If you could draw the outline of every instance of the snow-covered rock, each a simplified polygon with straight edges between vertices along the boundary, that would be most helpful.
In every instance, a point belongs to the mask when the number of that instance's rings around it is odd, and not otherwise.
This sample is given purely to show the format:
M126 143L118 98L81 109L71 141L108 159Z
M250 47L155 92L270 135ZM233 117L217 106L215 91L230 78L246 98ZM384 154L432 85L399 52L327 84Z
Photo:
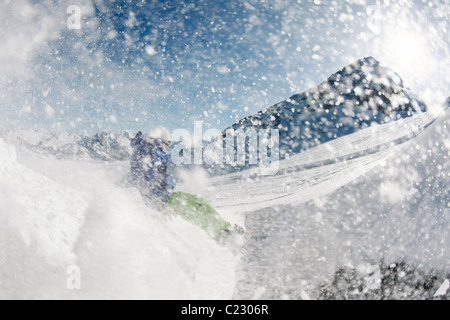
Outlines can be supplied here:
M279 158L282 160L332 140L348 135L377 124L384 124L422 113L427 111L426 104L406 88L401 77L389 68L385 67L372 57L368 57L357 61L332 75L325 81L316 87L281 102L254 115L245 118L222 132L222 139L226 139L228 130L232 129L243 135L253 129L257 132L261 130L272 129L279 130L279 141L273 141L274 150L279 150ZM238 171L252 167L247 161L246 166L223 164L206 167L215 175ZM248 142L241 142L236 146L241 153L248 152Z
M417 97L406 89L400 76L388 68L382 65L371 56L357 61L334 74L318 86L300 94L295 95L284 101L279 103L256 114L243 119L231 127L236 130L249 128L264 129L278 129L280 133L280 148L281 158L301 151L325 142L354 132L375 123L385 123L426 111L426 105Z

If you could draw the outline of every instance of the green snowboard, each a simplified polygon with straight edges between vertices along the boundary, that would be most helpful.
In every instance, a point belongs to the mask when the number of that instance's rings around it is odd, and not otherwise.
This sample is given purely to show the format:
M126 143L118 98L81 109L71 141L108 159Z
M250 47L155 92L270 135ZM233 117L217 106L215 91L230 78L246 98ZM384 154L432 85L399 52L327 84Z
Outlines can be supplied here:
M210 204L207 200L200 198L195 195L183 192L174 192L170 198L168 204L176 213L186 220L200 227L214 238L219 239L231 232L232 228L230 224L221 218L217 212Z

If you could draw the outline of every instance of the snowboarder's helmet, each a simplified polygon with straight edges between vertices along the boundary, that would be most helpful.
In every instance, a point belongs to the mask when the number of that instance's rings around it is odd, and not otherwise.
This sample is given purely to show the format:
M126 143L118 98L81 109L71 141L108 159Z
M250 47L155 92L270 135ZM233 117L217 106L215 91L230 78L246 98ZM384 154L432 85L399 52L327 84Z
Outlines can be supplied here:
M149 137L158 141L166 145L169 145L171 141L171 137L170 133L167 129L163 128L157 128L150 132Z

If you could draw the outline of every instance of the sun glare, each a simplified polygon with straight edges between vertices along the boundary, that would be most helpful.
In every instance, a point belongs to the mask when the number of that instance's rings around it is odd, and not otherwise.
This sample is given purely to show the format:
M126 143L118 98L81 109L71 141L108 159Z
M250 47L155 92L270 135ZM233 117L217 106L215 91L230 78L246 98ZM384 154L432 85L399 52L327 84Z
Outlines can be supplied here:
M425 75L430 71L431 55L427 43L426 38L417 33L407 31L403 32L397 32L392 35L388 36L386 46L382 49L387 63L404 77L420 77Z
M412 35L409 34L399 35L397 40L392 46L393 54L397 56L396 58L400 60L403 63L408 65L420 63L425 58L425 54L424 45L420 39Z

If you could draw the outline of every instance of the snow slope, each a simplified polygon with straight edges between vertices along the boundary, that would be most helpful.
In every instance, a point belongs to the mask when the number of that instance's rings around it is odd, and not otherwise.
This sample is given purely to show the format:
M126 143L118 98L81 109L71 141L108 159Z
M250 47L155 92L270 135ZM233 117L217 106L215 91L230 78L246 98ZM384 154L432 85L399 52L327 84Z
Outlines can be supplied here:
M203 299L207 298L222 299L231 297L235 286L235 269L239 257L210 239L203 231L179 218L153 211L146 207L136 189L129 187L126 182L128 164L122 163L59 160L31 152L27 149L13 146L0 140L0 299L11 298L88 298ZM70 276L67 272L73 264L81 269L81 290L70 291L66 285Z

